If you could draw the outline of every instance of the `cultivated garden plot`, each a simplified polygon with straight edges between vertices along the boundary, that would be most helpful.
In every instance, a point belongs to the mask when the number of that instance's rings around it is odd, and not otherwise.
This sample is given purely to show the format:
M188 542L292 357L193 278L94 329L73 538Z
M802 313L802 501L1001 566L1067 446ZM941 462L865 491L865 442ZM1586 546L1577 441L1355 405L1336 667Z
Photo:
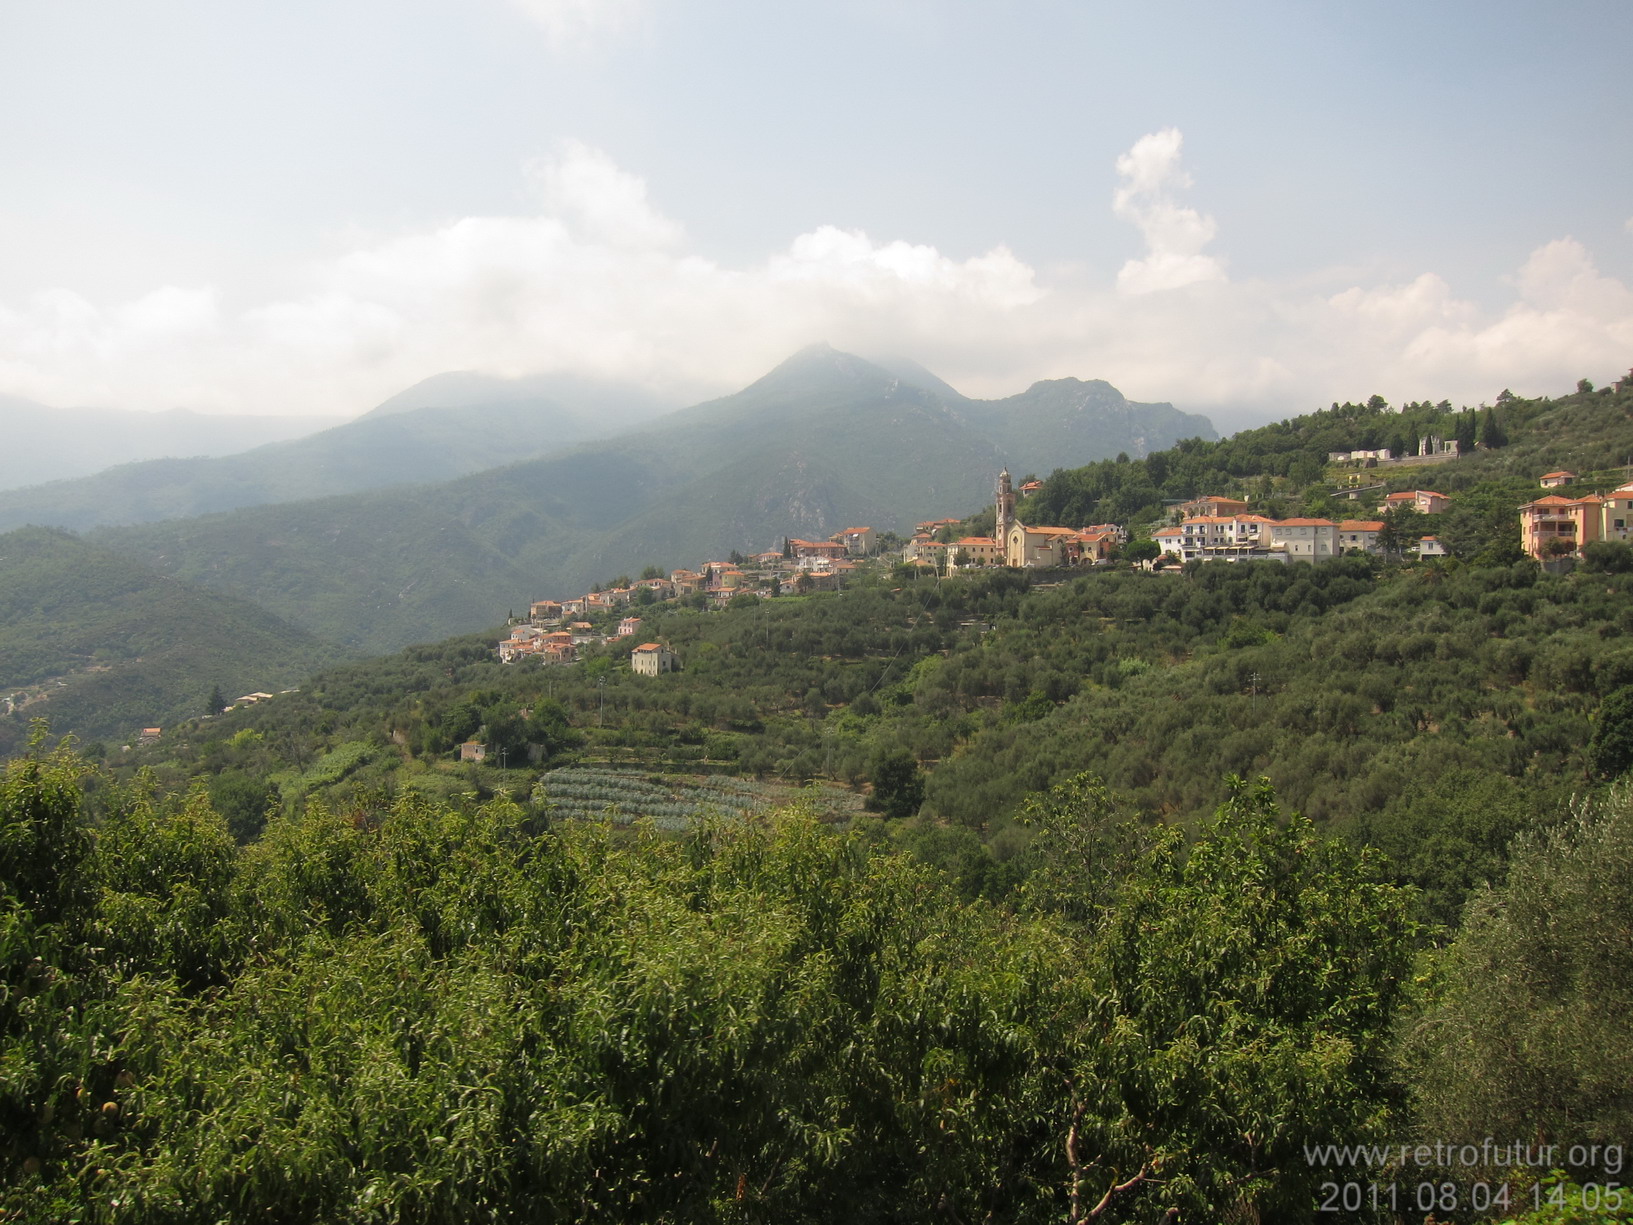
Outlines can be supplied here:
M741 817L768 811L802 797L813 803L822 819L840 822L862 811L862 797L843 788L821 784L802 789L783 784L728 777L662 775L635 770L586 767L566 767L546 772L535 786L534 798L560 817L590 820L609 820L619 826L650 819L658 828L673 831L686 829L699 819L714 815Z

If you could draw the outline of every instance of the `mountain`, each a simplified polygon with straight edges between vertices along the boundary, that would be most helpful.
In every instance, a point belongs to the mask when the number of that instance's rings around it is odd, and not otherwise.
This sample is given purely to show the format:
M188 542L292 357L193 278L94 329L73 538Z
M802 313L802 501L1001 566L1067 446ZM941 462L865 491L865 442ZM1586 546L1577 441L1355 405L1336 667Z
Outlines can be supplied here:
M167 457L227 455L268 443L300 437L335 424L335 419L303 416L239 416L204 414L182 409L154 412L84 408L59 409L14 396L0 395L0 437L6 441L0 452L0 491L31 485L86 476L116 464Z
M0 759L25 742L30 719L46 717L56 733L74 732L83 739L129 740L139 729L205 713L206 700L216 685L229 700L247 692L295 686L317 668L343 659L348 654L242 600L165 576L122 555L60 531L30 528L0 535Z
M455 371L434 375L394 395L363 415L363 419L387 416L425 408L474 409L503 405L530 404L558 409L574 416L596 419L609 431L634 425L676 408L675 402L635 384L557 373L505 378L468 371Z
M740 392L666 415L625 435L436 485L365 493L98 532L96 538L176 576L231 592L329 639L371 652L486 626L533 598L578 594L591 583L652 565L667 568L780 544L785 535L824 537L854 523L899 531L926 517L966 513L986 499L999 467L1035 471L1212 432L1206 421L1161 405L1130 405L1107 387L1123 427L1098 428L1098 401L1066 417L1064 383L1046 383L1001 402L974 401L824 345L795 355ZM1048 446L1051 420L1059 438Z
M1145 404L1128 401L1115 387L1104 381L1067 378L1037 382L1021 394L997 401L964 401L960 409L967 422L1002 444L1016 475L1030 472L1043 474L1069 463L1085 462L1075 457L1107 458L1123 452L1137 459L1186 437L1217 438L1211 423L1205 416L1180 413L1168 404Z
M356 420L298 439L267 444L237 455L151 460L124 464L87 477L0 492L0 531L32 523L81 530L97 526L141 523L409 484L441 481L554 451L624 428L673 407L642 388L554 376L509 380L461 372L436 376L403 391Z

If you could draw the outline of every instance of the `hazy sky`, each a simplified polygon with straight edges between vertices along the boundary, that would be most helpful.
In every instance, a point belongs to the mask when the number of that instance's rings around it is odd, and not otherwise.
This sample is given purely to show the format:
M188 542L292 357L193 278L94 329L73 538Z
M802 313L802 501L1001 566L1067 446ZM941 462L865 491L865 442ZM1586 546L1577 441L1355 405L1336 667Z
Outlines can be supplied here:
M1633 6L1625 1L1124 0L823 0L0 0L0 391L58 404L326 414L359 412L423 376L461 367L510 375L555 369L632 378L693 397L736 388L807 342L914 357L969 394L1006 395L1043 376L1107 377L1135 399L1166 399L1238 425L1349 398L1489 400L1501 389L1553 394L1633 367Z

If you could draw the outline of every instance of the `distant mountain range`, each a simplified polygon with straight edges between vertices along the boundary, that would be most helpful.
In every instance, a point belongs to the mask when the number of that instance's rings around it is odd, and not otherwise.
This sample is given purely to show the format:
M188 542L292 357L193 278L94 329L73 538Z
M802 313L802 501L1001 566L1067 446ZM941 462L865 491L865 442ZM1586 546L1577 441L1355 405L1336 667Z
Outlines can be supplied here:
M93 475L0 492L0 531L29 524L81 529L183 518L234 509L448 479L547 453L623 430L676 406L641 388L561 376L502 379L465 372L434 376L404 391L353 421L291 440L271 442L237 454L207 456L179 449L171 454L191 456L124 463Z
M31 485L86 476L119 464L170 457L229 455L272 442L301 437L338 423L336 418L299 416L240 416L205 414L181 409L159 412L87 408L58 409L15 396L0 395L0 491Z
M910 362L876 363L814 345L738 393L671 413L615 437L441 483L256 507L168 522L98 529L92 538L164 573L228 592L352 650L382 651L491 625L532 598L581 593L591 582L654 565L666 568L780 544L785 535L825 536L852 524L900 531L921 518L968 514L987 498L998 468L1041 473L1125 452L1136 457L1185 437L1216 437L1209 421L1162 404L1134 404L1104 382L1049 380L1001 401L972 401ZM434 409L409 397L353 424L414 419Z

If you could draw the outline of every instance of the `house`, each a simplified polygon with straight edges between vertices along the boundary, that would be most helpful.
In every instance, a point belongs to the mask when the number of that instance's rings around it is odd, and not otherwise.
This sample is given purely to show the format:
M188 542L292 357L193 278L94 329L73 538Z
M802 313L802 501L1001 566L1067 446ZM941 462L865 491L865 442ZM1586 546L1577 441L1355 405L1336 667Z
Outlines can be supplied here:
M626 617L619 622L615 637L626 637L635 635L639 630L642 624L642 617Z
M674 670L676 662L675 655L659 643L646 643L638 646L631 652L631 669L636 675L653 676Z
M1286 520L1269 522L1271 549L1283 552L1288 561L1315 561L1338 556L1338 525L1330 520L1314 518L1295 518Z
M564 642L551 641L543 644L540 652L542 663L547 664L565 664L575 662L577 658L577 649L568 634L568 640Z
M1576 478L1576 474L1566 471L1556 471L1543 475L1540 479L1540 485L1545 488L1555 488L1568 485Z
M948 546L955 563L962 567L996 565L1003 561L1004 551L995 539L988 537L965 537Z
M1338 523L1338 546L1340 553L1354 549L1371 554L1380 553L1379 538L1386 524L1380 520L1345 520Z
M939 565L949 556L950 545L932 540L929 536L920 534L912 538L903 548L903 560L909 563Z
M553 600L541 600L532 602L529 609L529 620L536 626L559 623L565 613L561 603Z
M1183 560L1184 529L1180 526L1171 526L1156 530L1152 534L1152 538L1158 545L1164 555Z
M459 761L482 762L485 758L485 745L479 742L470 741L459 744Z
M1121 525L1111 524L1095 524L1084 527L1082 531L1087 534L1103 533L1110 534L1118 545L1128 544L1129 534L1127 528Z
M1601 503L1601 522L1599 539L1626 541L1633 539L1633 484L1626 484L1603 496Z
M1043 481L1035 479L1024 483L1020 485L1018 491L1021 497L1027 497L1041 490L1043 486Z
M1418 555L1425 558L1432 557L1444 557L1449 555L1448 551L1436 536L1422 536L1418 544Z
M866 556L875 543L877 535L872 526L845 528L830 538L832 542L842 544L849 556Z
M1384 500L1383 510L1387 511L1401 507L1409 507L1425 514L1437 514L1449 507L1449 497L1434 491L1418 490L1388 494Z
M844 557L848 551L846 545L829 541L815 542L791 538L790 543L795 559L802 560L821 558L829 558Z
M704 578L697 572L687 569L678 569L671 572L670 579L676 595L692 595L703 588Z
M1604 500L1595 495L1576 500L1559 495L1547 495L1519 508L1522 551L1534 559L1541 561L1564 555L1579 555L1585 545L1601 538L1604 524ZM1612 521L1626 523L1626 516L1613 516ZM1624 490L1618 490L1611 498L1613 504Z
M136 739L137 745L151 745L158 742L163 730L159 727L145 727L140 730Z
M1216 495L1208 495L1181 504L1176 508L1181 518L1208 516L1223 517L1247 514L1250 505L1244 501Z
M1179 525L1180 555L1183 560L1204 559L1240 560L1266 556L1270 542L1266 527L1273 522L1262 516L1243 514L1225 515L1200 515L1187 518Z
M1115 532L1085 529L1077 533L1078 561L1085 564L1104 564L1110 561L1113 553L1120 543Z
M513 628L509 637L498 644L497 651L500 661L504 663L510 663L525 655L537 653L542 646L543 631L531 625L523 625Z
M941 519L921 522L915 525L915 532L933 535L943 528L957 525L963 521L953 518Z

